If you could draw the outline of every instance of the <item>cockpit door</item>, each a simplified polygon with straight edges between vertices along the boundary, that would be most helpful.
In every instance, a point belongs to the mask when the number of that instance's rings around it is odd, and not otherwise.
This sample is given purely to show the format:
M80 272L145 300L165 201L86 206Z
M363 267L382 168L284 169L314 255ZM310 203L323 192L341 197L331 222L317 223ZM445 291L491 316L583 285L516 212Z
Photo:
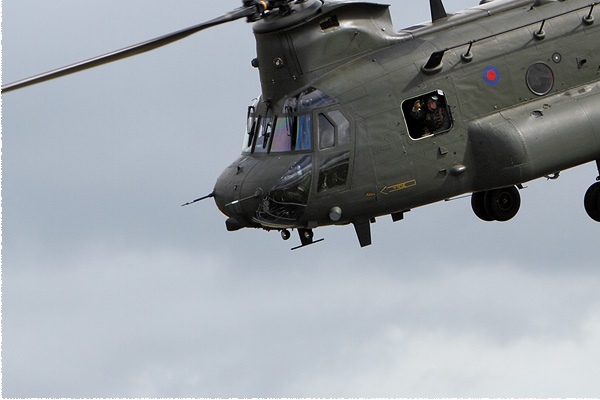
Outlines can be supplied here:
M316 111L314 114L315 125L316 129L315 145L317 158L316 166L316 195L324 194L334 190L342 190L347 188L349 184L351 163L351 126L350 122L340 110L334 109Z

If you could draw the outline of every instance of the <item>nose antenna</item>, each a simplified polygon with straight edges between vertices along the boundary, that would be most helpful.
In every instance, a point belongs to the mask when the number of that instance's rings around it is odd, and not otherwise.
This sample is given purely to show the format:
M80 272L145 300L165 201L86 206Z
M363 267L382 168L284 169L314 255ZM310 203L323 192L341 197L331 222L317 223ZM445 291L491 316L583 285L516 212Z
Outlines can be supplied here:
M205 196L201 197L181 205L183 206L181 207L190 205L203 200L214 197L215 195L214 191L209 194Z

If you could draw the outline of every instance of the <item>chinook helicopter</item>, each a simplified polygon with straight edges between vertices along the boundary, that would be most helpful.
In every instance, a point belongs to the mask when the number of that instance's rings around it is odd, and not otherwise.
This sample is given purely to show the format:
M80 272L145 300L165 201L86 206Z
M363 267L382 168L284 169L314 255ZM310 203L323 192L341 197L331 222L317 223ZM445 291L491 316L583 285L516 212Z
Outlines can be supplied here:
M308 0L244 0L241 7L216 19L151 40L3 86L4 93L155 49L207 28L242 18L253 23L258 55L251 63L260 73L262 94L248 106L242 154L224 170L210 193L185 205L212 198L227 217L226 229L259 228L279 231L285 240L297 229L302 247L321 241L313 239L313 229L320 226L353 224L361 247L371 244L371 224L378 216L389 215L397 222L412 208L471 193L471 205L476 215L484 221L508 221L519 211L522 184L541 177L555 178L564 169L595 161L600 171L600 57L597 53L598 25L594 20L595 3L581 0L493 0L454 14L448 14L440 0L430 0L431 21L396 31L387 6L359 1ZM583 199L589 217L600 222L600 181L591 185Z

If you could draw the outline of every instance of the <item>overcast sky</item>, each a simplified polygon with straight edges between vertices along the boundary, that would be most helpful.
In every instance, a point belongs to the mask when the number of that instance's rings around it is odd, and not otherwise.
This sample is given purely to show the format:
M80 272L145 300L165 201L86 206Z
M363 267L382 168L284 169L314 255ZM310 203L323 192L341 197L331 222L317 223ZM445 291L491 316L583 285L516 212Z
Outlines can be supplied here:
M597 369L600 357L599 224L589 219L583 208L583 194L598 174L593 163L563 172L557 181L541 179L526 184L519 214L507 223L482 223L471 211L469 198L413 209L401 223L382 217L372 226L373 246L360 249L352 226L316 229L315 236L326 241L291 253L298 237L284 243L277 232L250 230L227 233L224 218L210 199L183 209L180 204L210 192L219 174L240 153L247 105L260 91L257 71L249 64L255 53L251 24L240 21L212 29L153 52L2 96L2 388L4 397L286 397L423 396L600 397ZM3 5L3 79L5 83L200 23L239 6L239 1L77 0L4 0ZM391 12L397 29L429 19L427 1L390 0ZM475 5L476 1L446 0L448 12Z

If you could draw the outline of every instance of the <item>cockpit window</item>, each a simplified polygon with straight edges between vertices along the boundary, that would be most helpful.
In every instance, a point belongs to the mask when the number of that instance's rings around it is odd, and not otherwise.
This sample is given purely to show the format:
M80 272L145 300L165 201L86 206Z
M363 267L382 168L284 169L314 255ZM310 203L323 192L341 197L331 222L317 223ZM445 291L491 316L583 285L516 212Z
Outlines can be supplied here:
M248 108L247 129L242 150L245 153L259 153L301 151L307 151L312 150L313 142L313 110L326 107L336 103L333 99L318 89L310 88L293 97L288 98L285 102L281 114L272 115L272 108L267 104L255 99ZM329 130L332 136L329 140L336 140L342 143L350 143L350 124L339 111L333 110L322 116L329 125ZM315 115L315 119L320 118Z
M298 116L298 133L296 141L296 150L309 150L312 148L311 135L311 116L312 115L308 114Z
M317 192L320 193L336 188L341 188L345 187L348 181L348 174L350 166L350 153L349 149L350 137L350 123L339 110L333 110L318 114L317 129L321 156L319 164L319 170Z
M285 152L292 151L292 146L294 135L295 129L294 117L279 117L276 121L272 144L271 149L272 152Z
M312 149L311 128L311 116L309 114L295 116L277 117L275 122L272 143L270 152L284 152L310 150Z
M246 133L244 136L244 140L242 148L242 152L251 152L253 143L254 135L256 128L258 116L257 115L257 111L258 99L255 98L251 104L248 108L247 117L247 124Z
M339 110L333 110L326 113L319 113L317 124L317 131L319 139L319 148L324 149L331 148L335 146L342 146L350 143L350 123Z
M337 128L337 144L340 145L350 144L350 123L342 113L338 110L334 110L327 113L328 117L332 120L334 124Z
M312 169L313 167L311 154L305 154L300 156L290 167L280 179L262 199L256 213L256 218L261 221L266 222L272 225L285 226L294 226L295 223L303 214L307 204L312 180Z
M319 141L319 148L324 149L333 147L335 142L335 127L324 114L320 113L318 117L318 123L317 125L318 129Z
M350 151L342 151L344 152L330 154L323 160L319 169L317 192L323 192L338 187L346 186L349 169L350 159Z
M274 121L273 118L259 118L257 125L257 131L255 132L256 140L254 151L256 153L263 153L268 152L269 148L269 144L270 140L273 135L273 125Z
M298 96L297 111L312 110L316 108L320 108L328 106L334 104L335 102L332 98L327 95L319 90L314 88L311 88L303 92Z

